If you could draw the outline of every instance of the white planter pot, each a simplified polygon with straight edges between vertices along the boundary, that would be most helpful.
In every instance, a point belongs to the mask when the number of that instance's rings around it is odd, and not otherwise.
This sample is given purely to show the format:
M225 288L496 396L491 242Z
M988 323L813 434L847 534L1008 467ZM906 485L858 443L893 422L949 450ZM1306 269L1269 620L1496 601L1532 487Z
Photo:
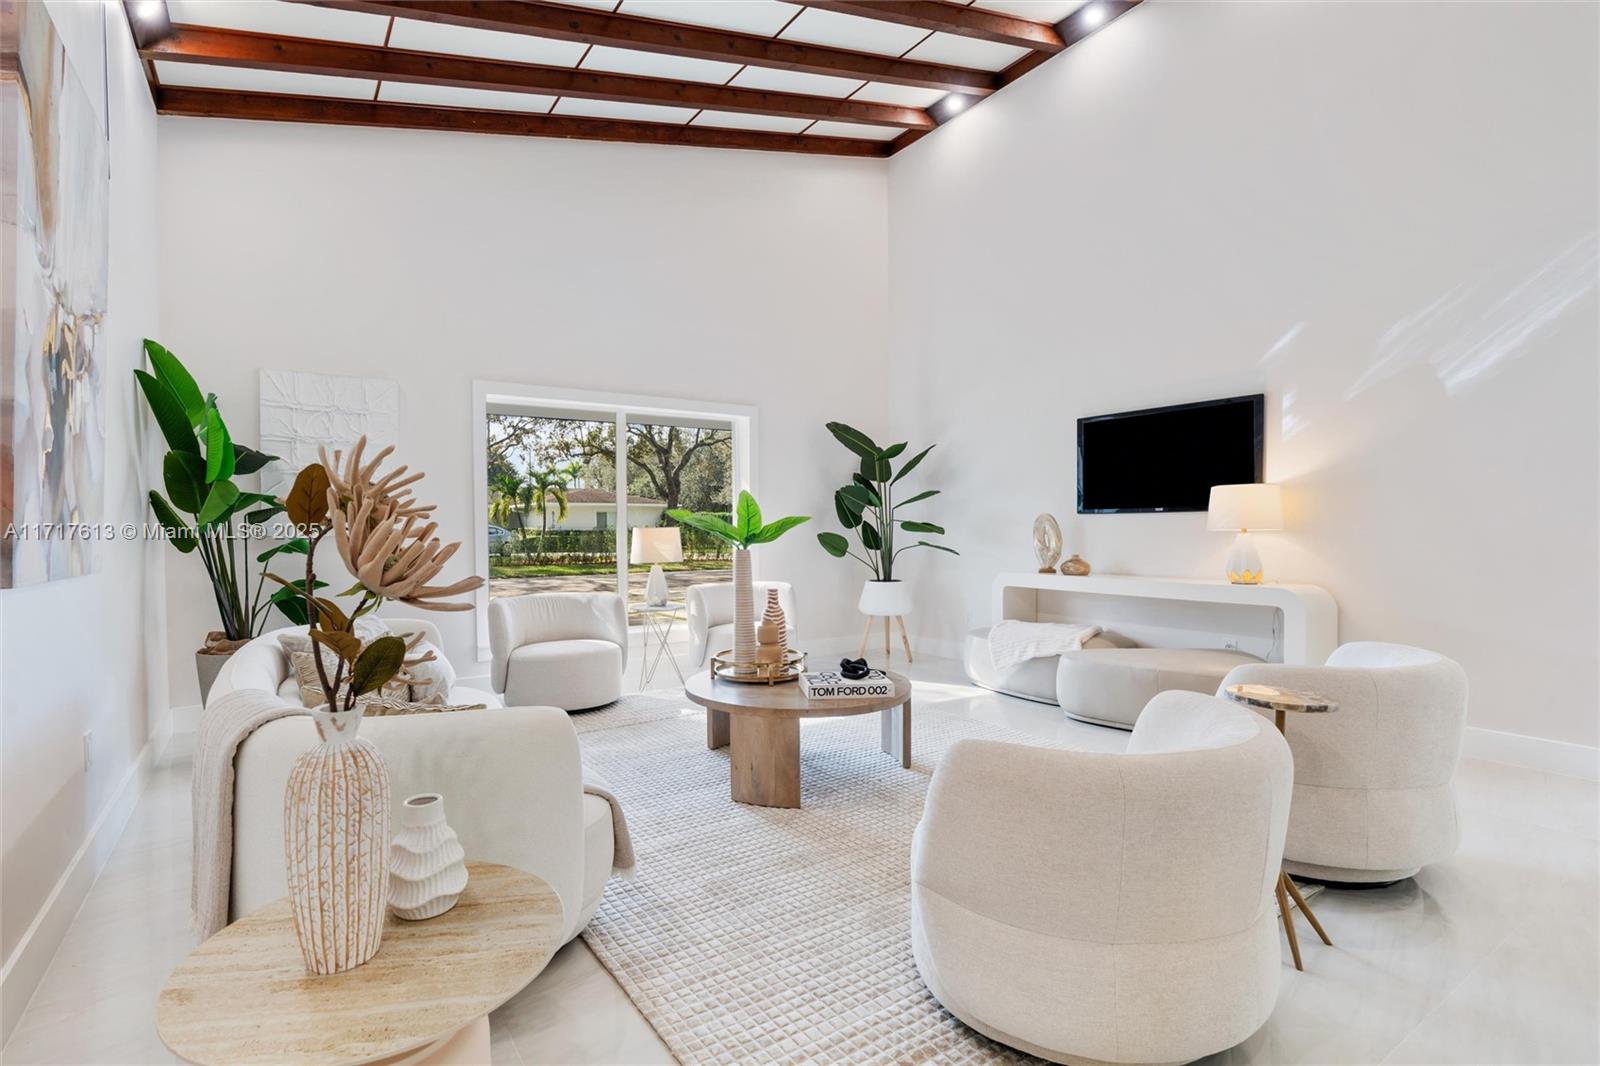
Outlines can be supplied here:
M865 615L882 617L910 615L912 608L912 596L909 582L897 580L885 581L867 580L863 586L857 608Z

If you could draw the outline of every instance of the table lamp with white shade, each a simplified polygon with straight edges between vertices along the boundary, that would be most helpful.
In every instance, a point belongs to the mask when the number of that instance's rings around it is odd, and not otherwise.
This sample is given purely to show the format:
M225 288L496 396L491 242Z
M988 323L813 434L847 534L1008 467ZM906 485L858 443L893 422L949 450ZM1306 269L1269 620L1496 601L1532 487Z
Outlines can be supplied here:
M1252 531L1274 531L1283 529L1280 486L1274 484L1252 483L1213 486L1210 491L1207 528L1213 531L1235 531L1238 535L1227 556L1226 573L1230 582L1238 584L1261 584L1263 579L1262 561L1250 535Z
M663 527L633 527L631 535L630 564L652 564L646 586L646 603L651 606L662 606L668 603L668 586L661 564L665 562L681 562L683 558L680 528L675 526Z

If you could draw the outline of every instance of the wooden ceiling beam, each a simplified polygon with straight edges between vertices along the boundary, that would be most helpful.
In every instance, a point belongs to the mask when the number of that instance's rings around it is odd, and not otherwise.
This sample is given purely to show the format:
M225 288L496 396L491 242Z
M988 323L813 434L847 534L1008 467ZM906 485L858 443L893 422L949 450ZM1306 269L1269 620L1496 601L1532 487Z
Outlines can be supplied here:
M811 120L824 119L909 129L931 129L935 124L925 111L908 107L601 72L423 53L179 24L171 36L140 51L146 60L239 67L503 91L780 116Z
M526 0L294 0L327 7L671 55L869 81L875 81L986 96L999 86L997 75L987 71L883 56L753 35Z
M279 94L251 93L222 90L167 87L159 88L156 107L161 114L170 115L388 128L398 128L621 142L727 148L881 158L889 154L889 142L837 137L720 129L708 127L502 111L475 110Z
M1053 26L983 9L968 7L939 0L803 0L805 6L887 22L1024 48L1052 55L1063 50L1066 46Z

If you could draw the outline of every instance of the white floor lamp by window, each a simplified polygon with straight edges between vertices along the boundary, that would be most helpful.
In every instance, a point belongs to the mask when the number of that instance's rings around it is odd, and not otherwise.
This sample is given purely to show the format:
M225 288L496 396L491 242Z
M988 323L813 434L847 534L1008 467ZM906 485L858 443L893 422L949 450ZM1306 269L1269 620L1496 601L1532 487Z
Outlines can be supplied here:
M1238 584L1260 584L1263 580L1263 569L1260 556L1250 535L1252 531L1274 531L1284 529L1280 488L1277 484L1252 483L1213 486L1209 498L1207 529L1214 531L1236 531L1238 535L1228 554L1225 569L1229 581Z
M670 594L661 562L681 562L683 558L680 527L634 527L631 534L630 563L634 565L652 564L646 586L646 604L653 606L666 605Z

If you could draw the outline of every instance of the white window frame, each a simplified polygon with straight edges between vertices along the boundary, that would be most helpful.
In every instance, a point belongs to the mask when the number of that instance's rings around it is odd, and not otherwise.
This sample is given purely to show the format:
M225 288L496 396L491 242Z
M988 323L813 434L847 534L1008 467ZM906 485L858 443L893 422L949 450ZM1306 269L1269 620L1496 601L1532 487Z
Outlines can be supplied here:
M736 491L747 490L759 496L756 481L757 408L752 405L732 404L616 392L548 387L526 383L474 380L472 397L474 442L472 457L474 573L485 580L474 596L478 662L490 660L488 629L489 578L487 457L488 421L490 406L528 406L613 417L617 425L617 439L625 445L618 452L617 515L627 515L626 430L629 419L683 418L725 420L733 426L733 483ZM618 588L625 590L627 546L618 542ZM626 522L618 521L612 530L619 539L626 532Z

